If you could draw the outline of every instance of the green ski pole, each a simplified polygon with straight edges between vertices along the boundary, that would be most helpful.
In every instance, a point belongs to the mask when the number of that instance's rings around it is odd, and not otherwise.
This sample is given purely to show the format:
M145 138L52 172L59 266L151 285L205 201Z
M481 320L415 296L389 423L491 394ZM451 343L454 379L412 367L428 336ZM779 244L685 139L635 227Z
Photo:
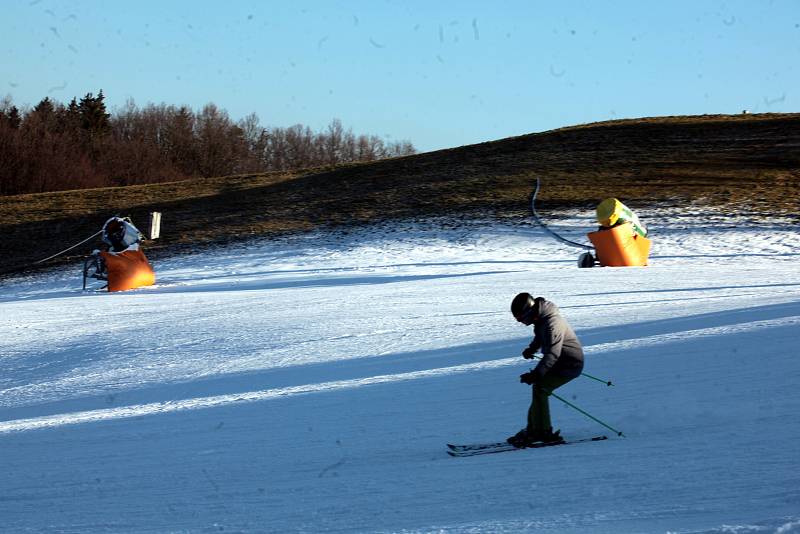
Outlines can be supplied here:
M623 433L615 429L609 425L593 416L585 411L559 396L551 391L544 390L549 394L586 416L598 423L611 430L621 437L625 437Z
M608 386L614 386L614 384L609 380L605 380L591 375L587 373L581 373L581 375L605 384ZM539 360L542 358L539 356L534 355L533 358Z

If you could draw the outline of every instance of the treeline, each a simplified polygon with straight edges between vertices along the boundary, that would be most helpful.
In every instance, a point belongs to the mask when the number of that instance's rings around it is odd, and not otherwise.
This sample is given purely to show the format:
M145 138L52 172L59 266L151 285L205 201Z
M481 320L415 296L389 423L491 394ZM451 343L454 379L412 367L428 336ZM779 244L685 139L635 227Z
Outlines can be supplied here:
M368 161L413 154L417 151L409 141L388 142L375 135L355 135L335 118L324 131L314 132L308 126L297 125L286 128L261 126L255 113L234 122L225 111L210 103L198 112L184 106L149 104L141 108L131 101L111 115L107 110L102 90L95 96L91 92L79 100L75 98L67 105L45 98L30 110L19 111L9 96L0 101L0 196L72 189L153 183L199 177L287 170L358 161Z

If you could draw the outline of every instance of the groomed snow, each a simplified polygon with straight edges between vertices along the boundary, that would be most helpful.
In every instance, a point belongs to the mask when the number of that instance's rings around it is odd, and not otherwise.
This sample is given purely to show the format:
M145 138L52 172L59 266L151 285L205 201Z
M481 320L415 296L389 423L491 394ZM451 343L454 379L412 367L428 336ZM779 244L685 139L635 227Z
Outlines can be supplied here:
M788 220L761 222L691 209L687 212L640 212L655 245L648 268L576 268L578 250L559 243L528 221L501 223L435 220L323 232L156 261L157 286L124 293L81 292L79 266L43 275L2 281L0 300L0 530L7 532L608 532L737 533L800 532L800 256L796 223ZM450 458L444 443L503 439L523 426L531 392L517 377L531 366L519 356L531 334L508 314L508 302L521 290L556 302L587 348L587 374L614 381L613 388L584 377L563 386L557 393L626 434L622 438L556 400L551 403L554 420L568 438L608 434L608 441L468 458ZM578 242L594 227L588 214L569 213L551 219L551 228Z

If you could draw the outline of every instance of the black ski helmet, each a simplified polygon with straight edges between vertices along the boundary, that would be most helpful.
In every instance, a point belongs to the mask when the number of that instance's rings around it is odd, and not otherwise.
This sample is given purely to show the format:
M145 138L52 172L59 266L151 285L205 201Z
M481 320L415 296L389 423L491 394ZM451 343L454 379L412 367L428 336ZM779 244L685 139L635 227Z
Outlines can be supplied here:
M511 304L511 311L515 318L519 319L523 318L531 313L535 306L534 298L528 293L524 292L517 295L513 300Z

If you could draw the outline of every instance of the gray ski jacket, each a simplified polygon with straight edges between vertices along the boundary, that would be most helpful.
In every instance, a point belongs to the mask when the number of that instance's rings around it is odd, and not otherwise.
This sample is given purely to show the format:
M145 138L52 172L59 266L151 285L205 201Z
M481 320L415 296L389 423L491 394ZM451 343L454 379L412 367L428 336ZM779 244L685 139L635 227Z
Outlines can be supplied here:
M558 307L553 303L541 297L536 297L535 303L538 307L539 318L534 324L534 339L529 346L535 351L541 349L542 357L538 364L532 371L537 380L541 379L545 374L552 373L569 378L575 378L581 374L584 364L584 355L582 346L572 328L560 314Z

